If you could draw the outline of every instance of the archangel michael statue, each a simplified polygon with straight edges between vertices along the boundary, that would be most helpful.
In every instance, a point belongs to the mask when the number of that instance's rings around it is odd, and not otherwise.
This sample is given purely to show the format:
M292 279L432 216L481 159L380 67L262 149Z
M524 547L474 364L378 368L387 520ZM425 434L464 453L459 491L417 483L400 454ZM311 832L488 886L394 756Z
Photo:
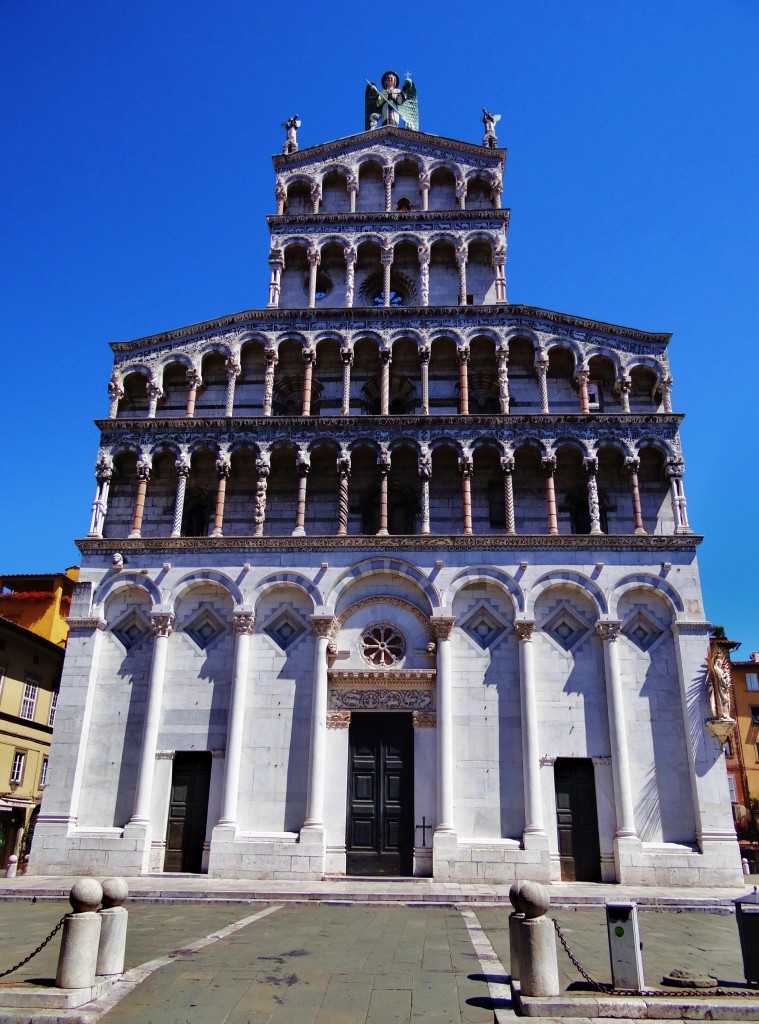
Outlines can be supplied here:
M382 90L368 80L365 95L365 129L369 130L386 125L399 126L402 120L404 128L415 131L419 131L418 104L416 87L407 71L403 86L399 89L400 81L398 74L393 71L386 71L381 78Z

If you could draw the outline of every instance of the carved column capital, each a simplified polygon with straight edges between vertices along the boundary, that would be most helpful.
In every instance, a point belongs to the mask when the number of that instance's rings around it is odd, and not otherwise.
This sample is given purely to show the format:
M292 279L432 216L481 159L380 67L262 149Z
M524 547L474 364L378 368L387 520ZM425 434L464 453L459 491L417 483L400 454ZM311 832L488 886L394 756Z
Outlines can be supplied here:
M217 457L215 465L217 476L221 479L225 479L229 477L231 470L231 463L228 455L221 454Z
M457 264L459 267L466 266L468 259L468 248L466 244L462 239L456 244L456 254Z
M428 448L425 447L419 455L418 464L418 473L421 478L427 480L431 479L432 469L431 455Z
M104 454L99 456L95 466L95 476L97 481L101 483L112 479L113 471L113 463L110 455Z
M459 470L464 479L471 479L474 470L472 457L468 455L464 455L463 457L459 458L458 462Z
M191 469L191 465L182 454L175 462L175 467L178 477L184 477L185 479L189 476Z
M268 477L270 473L270 457L268 453L261 453L256 459L256 472L259 477Z
M308 347L303 349L302 354L303 361L306 366L310 365L314 365L316 361L316 352L314 348Z
M237 378L241 371L241 364L233 357L231 357L226 360L227 379L233 380Z
M392 266L394 255L394 251L392 246L382 247L381 254L381 265L384 267Z
M541 470L545 476L553 476L556 470L557 461L555 455L541 457Z
M387 166L383 166L383 182L387 184L392 184L394 181L394 167L386 165Z
M202 377L199 371L194 368L188 368L186 372L186 380L188 389L196 389L202 387Z
M157 400L163 398L164 393L160 386L154 381L149 381L146 386L146 391L149 398Z
M266 362L268 367L275 367L278 362L278 356L277 351L273 349L267 348L264 353Z
M675 478L681 478L684 474L684 461L680 458L670 458L665 467L666 476L670 479Z
M175 618L173 613L165 613L153 612L150 617L153 636L157 638L167 638L171 635Z
M113 399L119 399L123 398L125 393L117 375L114 373L110 379L108 385L109 396Z
M583 465L586 472L589 476L595 476L598 470L598 460L596 456L583 457Z
M307 251L307 256L308 262L310 267L318 267L321 259L321 255L318 249L312 248Z
M429 246L425 241L418 246L418 256L420 267L429 267L431 256L431 254Z
M464 344L457 346L457 356L459 363L468 363L470 359L470 349L468 345Z
M240 612L234 614L233 619L234 631L236 635L245 635L249 636L253 634L254 630L254 622L255 618L253 612Z
M277 269L282 270L285 264L284 252L280 249L275 247L270 250L268 261L270 266Z
M347 265L355 265L357 257L357 248L351 244L345 247L344 252L344 258Z
M532 620L518 620L514 622L514 631L519 641L531 641L535 627L535 622Z
M455 617L451 616L434 615L429 618L430 624L435 636L439 640L449 640L455 623Z
M501 469L506 474L510 474L514 472L515 466L515 459L513 455L509 454L501 457L500 460Z
M352 366L354 361L354 354L352 349L346 346L341 348L340 353L342 363L347 365Z
M313 632L317 638L327 639L331 636L335 623L335 619L333 616L313 614L310 618Z
M351 473L351 459L349 453L343 453L337 460L337 468L339 476L345 478L349 477Z
M418 349L418 355L420 364L428 364L430 359L430 350L429 346L423 346Z
M597 623L595 628L598 635L603 642L615 642L619 637L621 629L621 622L612 620Z
M150 458L144 454L139 457L136 466L137 476L139 480L149 481L152 468Z
M635 474L639 471L640 465L640 459L635 456L629 456L624 459L624 468L630 475Z
M296 457L296 468L298 473L302 476L308 474L310 470L310 454L304 450L299 450Z

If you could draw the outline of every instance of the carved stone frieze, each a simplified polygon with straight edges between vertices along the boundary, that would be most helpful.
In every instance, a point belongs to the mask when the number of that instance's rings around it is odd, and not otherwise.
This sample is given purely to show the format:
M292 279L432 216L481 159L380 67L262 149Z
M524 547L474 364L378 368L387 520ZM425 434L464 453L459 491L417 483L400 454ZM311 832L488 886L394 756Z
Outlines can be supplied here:
M427 689L400 689L354 688L352 689L338 689L330 690L328 701L329 710L384 710L388 711L407 710L432 710L434 706L434 692Z
M393 689L410 687L434 689L436 684L436 671L432 669L404 669L384 671L380 671L373 669L345 669L328 671L328 680L331 688L352 688Z

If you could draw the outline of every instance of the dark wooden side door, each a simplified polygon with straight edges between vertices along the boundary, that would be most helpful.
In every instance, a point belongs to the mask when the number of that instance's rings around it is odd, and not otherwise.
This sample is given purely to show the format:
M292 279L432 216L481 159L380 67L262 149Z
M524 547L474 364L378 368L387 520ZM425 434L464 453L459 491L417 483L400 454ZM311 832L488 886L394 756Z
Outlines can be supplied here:
M172 780L164 868L168 872L182 872L201 873L203 848L206 831L211 768L211 752L177 752L173 761Z
M347 836L347 874L352 875L411 875L413 867L413 731L411 714L355 713L351 715Z
M562 881L601 882L599 836L593 762L589 759L560 758L554 762L558 839Z

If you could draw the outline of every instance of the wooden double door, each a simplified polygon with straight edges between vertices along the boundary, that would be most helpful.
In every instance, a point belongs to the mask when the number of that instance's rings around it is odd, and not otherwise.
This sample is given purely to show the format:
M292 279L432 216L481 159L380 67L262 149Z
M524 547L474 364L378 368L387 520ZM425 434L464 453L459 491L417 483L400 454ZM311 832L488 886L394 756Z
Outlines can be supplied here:
M202 869L203 848L206 834L212 757L210 752L177 752L173 761L171 790L164 867L165 872L177 872L200 873Z
M351 715L349 738L349 776L347 829L347 875L411 875L413 871L414 824L413 813L413 727L411 714L377 713L355 713Z
M571 758L557 758L554 768L558 840L562 881L601 882L600 853L594 769L591 759Z

